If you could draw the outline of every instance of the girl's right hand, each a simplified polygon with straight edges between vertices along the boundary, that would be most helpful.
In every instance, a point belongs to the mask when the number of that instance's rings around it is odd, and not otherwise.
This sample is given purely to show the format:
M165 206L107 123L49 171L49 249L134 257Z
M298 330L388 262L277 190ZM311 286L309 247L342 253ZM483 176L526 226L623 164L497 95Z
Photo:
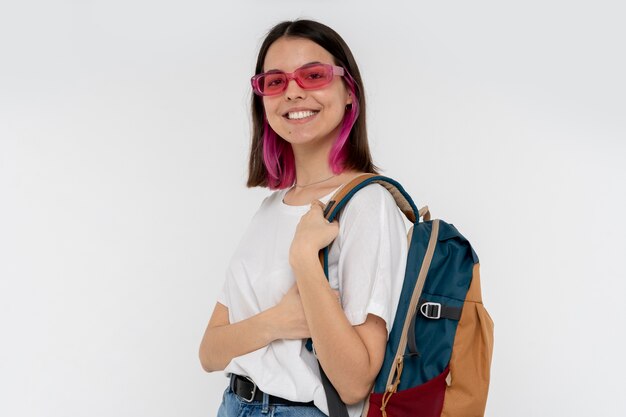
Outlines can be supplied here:
M297 284L294 284L283 297L276 307L278 312L278 339L305 339L310 337L310 333L304 312Z
M287 292L276 306L278 314L278 335L277 339L305 339L311 337L308 325L302 304L297 284L294 284ZM339 291L333 290L337 297L339 303Z

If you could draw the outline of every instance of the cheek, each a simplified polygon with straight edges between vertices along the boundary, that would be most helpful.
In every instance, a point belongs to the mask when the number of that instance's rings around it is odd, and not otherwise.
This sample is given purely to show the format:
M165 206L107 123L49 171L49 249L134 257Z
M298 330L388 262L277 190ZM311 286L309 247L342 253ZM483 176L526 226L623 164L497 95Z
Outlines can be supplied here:
M341 120L345 113L345 108L346 106L345 101L346 97L339 93L332 96L333 97L328 97L325 104L325 107L328 113L332 115L333 119Z
M268 98L263 98L263 106L265 115L268 120L271 116L273 112L274 106L272 105L272 101L267 99Z
M347 89L342 85L338 81L338 84L332 91L332 94L327 94L324 99L325 105L328 109L332 110L333 113L339 113L343 115L346 107L349 100L349 95ZM331 93L329 90L328 93Z
M280 95L278 96L274 96L264 97L263 100L263 106L265 110L265 112L268 117L271 116L275 115L281 102L281 97Z
M282 116L278 115L278 105L279 103L271 98L264 98L263 101L264 114L267 121L270 127L277 133L282 136L288 133L284 131L283 133L281 123Z

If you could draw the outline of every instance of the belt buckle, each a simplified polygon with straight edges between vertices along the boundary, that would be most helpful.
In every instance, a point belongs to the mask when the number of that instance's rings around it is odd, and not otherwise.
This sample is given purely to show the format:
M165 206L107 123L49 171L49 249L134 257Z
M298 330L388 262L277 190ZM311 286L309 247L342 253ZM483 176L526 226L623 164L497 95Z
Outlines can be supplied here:
M253 388L251 392L251 396L249 399L242 397L242 401L243 400L249 403L253 401L254 398L256 393L257 387L256 383L249 377L248 376L244 376L244 378L245 378L253 384Z

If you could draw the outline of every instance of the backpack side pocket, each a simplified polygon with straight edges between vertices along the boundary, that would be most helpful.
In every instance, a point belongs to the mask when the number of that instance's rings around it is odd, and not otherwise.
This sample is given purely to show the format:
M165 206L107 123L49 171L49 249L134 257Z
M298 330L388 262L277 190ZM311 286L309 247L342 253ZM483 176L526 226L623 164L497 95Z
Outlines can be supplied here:
M481 294L479 264L475 263L473 270L472 281L465 300L461 317L458 326L450 361L450 372L447 379L448 385L445 395L441 417L480 417L484 416L488 392L494 339L494 324L483 304Z

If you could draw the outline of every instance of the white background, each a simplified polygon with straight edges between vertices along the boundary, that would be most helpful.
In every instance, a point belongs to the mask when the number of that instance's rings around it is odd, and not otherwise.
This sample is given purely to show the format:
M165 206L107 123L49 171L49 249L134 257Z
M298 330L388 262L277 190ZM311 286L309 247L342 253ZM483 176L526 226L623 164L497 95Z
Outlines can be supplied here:
M350 45L361 69L366 88L372 153L383 173L400 181L420 205L429 204L434 215L455 224L473 244L481 260L484 300L497 326L487 417L568 416L624 416L624 294L626 290L624 269L626 120L623 2L613 1L335 1L232 1L217 5L204 1L108 1L4 1L0 14L0 415L13 417L214 416L227 381L223 374L203 372L196 354L231 255L247 223L268 190L245 188L250 125L249 80L263 35L278 21L300 17L317 19L336 29Z

